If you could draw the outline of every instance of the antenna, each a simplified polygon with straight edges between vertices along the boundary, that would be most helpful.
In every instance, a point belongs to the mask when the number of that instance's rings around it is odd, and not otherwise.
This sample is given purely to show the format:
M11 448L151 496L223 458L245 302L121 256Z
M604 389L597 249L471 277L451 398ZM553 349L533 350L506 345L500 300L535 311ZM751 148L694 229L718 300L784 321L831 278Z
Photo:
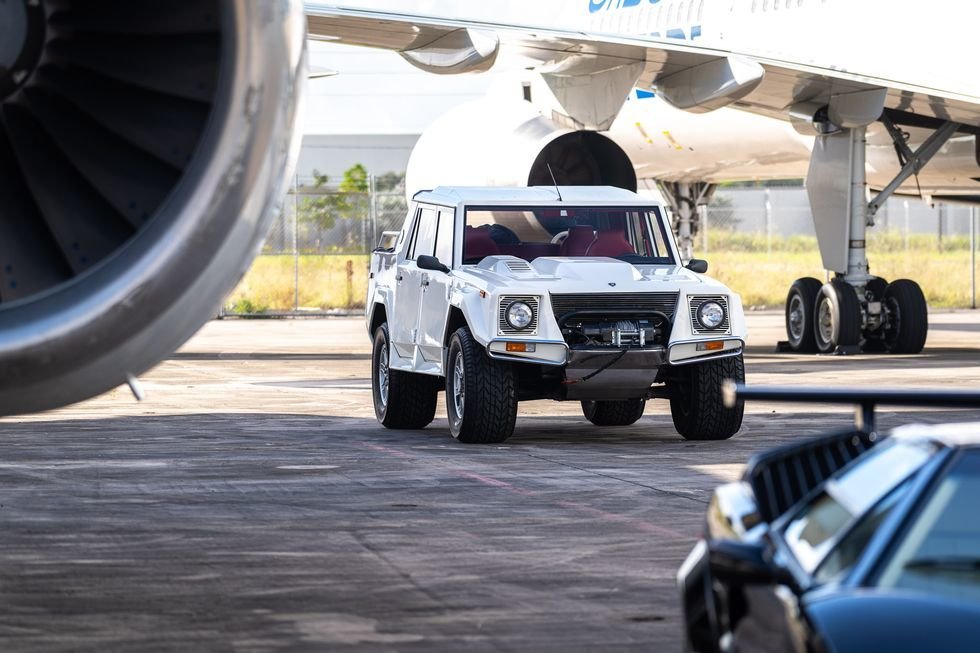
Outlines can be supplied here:
M556 193L558 196L559 201L563 201L559 189L556 179L549 162L546 162L546 165L555 187Z

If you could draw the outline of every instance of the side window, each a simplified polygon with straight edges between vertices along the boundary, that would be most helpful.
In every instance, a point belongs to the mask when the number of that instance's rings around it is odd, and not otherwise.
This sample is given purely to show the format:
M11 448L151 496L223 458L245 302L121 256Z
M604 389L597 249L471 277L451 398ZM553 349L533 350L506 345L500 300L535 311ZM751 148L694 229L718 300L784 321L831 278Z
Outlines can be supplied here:
M670 256L670 251L667 245L666 235L664 231L662 220L660 218L660 209L655 209L649 214L650 223L653 228L653 247L656 252L655 256L660 256L665 257Z
M439 213L439 219L437 236L435 250L436 257L445 265L452 267L453 261L453 252L454 224L455 220L453 211L447 210L441 210Z
M411 245L408 254L408 259L415 260L421 255L432 255L434 250L436 230L437 215L435 210L428 208L422 208L419 217Z
M859 522L844 535L836 546L826 557L817 569L813 579L818 583L825 583L845 573L853 567L876 531L888 516L891 510L905 494L910 486L910 480L906 479L899 487L894 490L876 506L863 516Z
M404 250L406 258L411 258L411 253L414 248L416 238L418 231L418 222L419 212L417 209L407 227L402 233L402 237L404 240L405 235L408 234L408 243Z

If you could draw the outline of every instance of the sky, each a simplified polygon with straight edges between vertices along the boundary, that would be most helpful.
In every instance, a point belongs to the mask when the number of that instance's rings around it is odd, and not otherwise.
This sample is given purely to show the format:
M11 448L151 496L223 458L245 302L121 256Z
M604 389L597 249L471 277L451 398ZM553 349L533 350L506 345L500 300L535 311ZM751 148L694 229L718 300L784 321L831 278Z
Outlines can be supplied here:
M395 53L358 47L310 41L311 66L315 69L328 69L339 73L334 76L311 80L309 84L305 134L418 134L439 115L456 105L482 97L488 88L502 73L492 71L478 75L439 76L426 73L413 67Z

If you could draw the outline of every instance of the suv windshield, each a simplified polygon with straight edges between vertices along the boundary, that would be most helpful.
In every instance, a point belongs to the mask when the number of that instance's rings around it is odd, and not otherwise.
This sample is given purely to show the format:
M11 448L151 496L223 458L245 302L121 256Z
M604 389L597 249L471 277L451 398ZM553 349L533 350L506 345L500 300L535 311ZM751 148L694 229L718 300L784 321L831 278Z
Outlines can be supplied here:
M659 209L651 207L639 208L551 207L469 207L466 211L463 257L463 264L474 264L490 255L511 255L530 261L543 256L584 257L612 257L638 264L674 264Z

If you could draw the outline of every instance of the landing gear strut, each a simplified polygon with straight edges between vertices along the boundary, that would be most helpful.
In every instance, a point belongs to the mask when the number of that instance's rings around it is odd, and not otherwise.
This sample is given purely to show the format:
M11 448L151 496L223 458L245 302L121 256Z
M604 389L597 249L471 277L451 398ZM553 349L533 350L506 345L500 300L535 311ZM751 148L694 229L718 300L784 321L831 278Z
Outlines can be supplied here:
M705 182L683 183L665 182L657 181L658 190L670 206L674 217L674 230L681 259L687 261L693 258L694 240L697 234L701 214L706 210L716 187L715 184Z
M903 279L889 283L870 274L865 248L867 228L874 225L875 214L885 200L911 176L919 171L956 131L959 124L945 122L913 152L908 146L902 133L885 113L880 118L893 139L902 167L901 171L870 203L866 203L865 139L866 125L844 128L828 123L819 126L807 180L807 189L825 269L836 272L835 277L826 285L813 278L798 278L789 289L785 309L788 349L802 353L833 353L888 352L898 354L915 354L922 351L928 330L927 305L921 289L914 281ZM845 166L849 174L845 179L839 172Z

